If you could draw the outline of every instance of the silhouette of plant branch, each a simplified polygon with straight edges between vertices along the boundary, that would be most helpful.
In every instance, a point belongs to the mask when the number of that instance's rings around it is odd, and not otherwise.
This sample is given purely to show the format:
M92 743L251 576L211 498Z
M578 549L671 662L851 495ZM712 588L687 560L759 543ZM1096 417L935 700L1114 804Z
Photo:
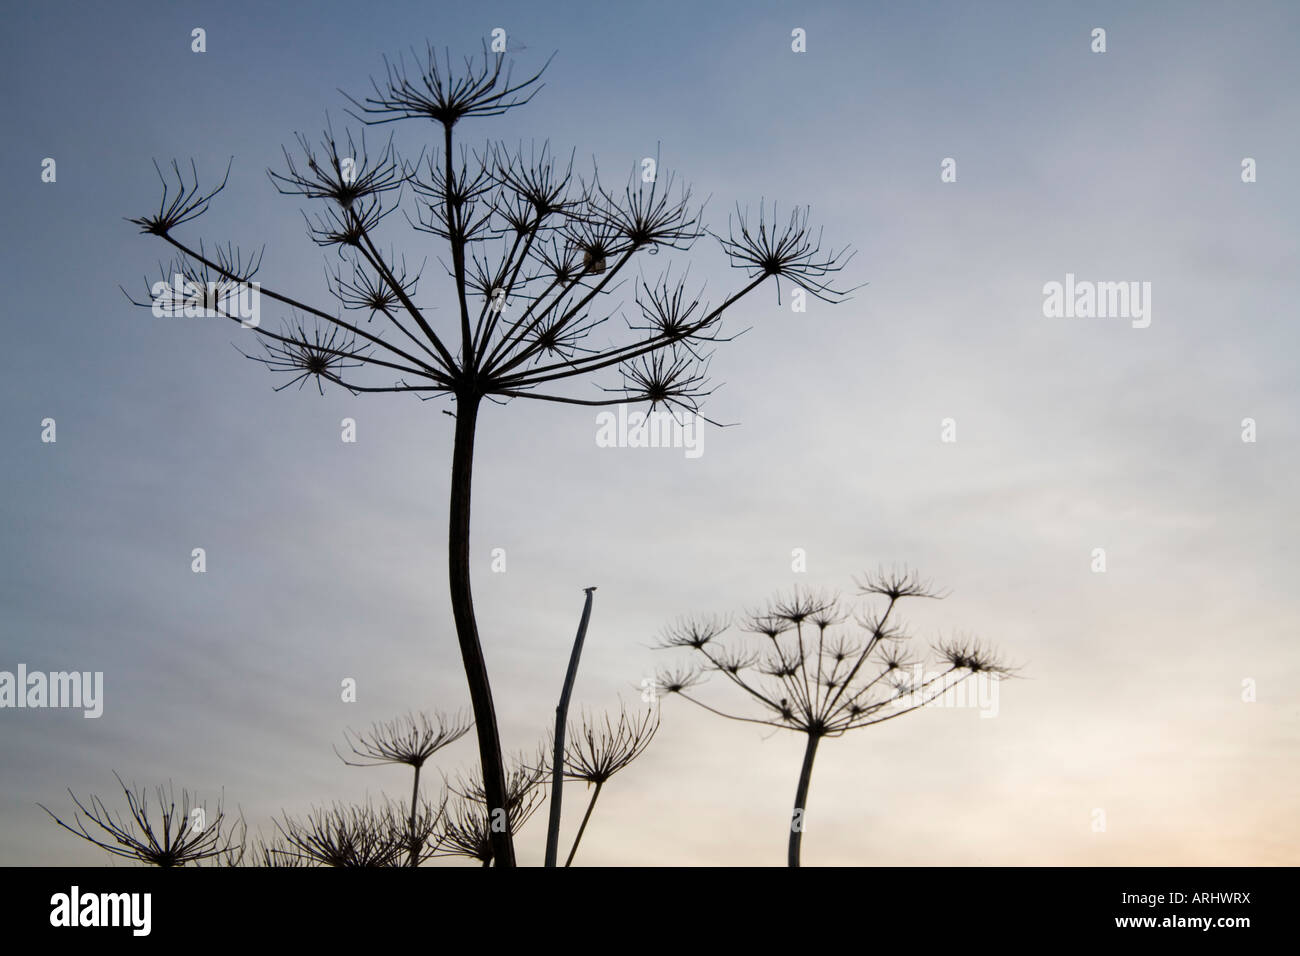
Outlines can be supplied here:
M648 709L639 717L629 716L625 707L620 709L617 723L612 724L607 714L600 724L584 713L578 727L570 727L565 748L563 773L566 779L585 781L593 791L564 866L571 866L604 784L617 773L627 767L647 749L659 727L659 713Z
M345 738L355 759L351 760L338 753L345 765L362 767L389 764L405 764L413 769L412 790L407 824L408 866L418 866L428 836L419 825L417 814L421 770L425 762L436 752L464 736L473 724L460 714L450 717L440 713L432 716L422 713L418 715L407 714L396 720L374 725L368 732L356 734L345 732Z
M448 581L459 647L466 674L489 806L502 810L506 801L506 771L470 584L469 546L474 442L481 403L522 399L590 407L636 402L695 416L712 391L704 345L730 341L720 330L724 315L769 279L786 280L826 302L843 301L854 289L835 284L853 252L824 248L806 208L797 209L782 225L761 206L756 224L738 210L725 237L710 233L690 189L659 165L634 167L623 189L605 187L596 168L584 178L546 145L512 149L496 144L471 153L454 139L462 119L501 116L537 94L546 65L516 81L503 56L487 51L459 66L427 45L424 54L386 61L368 96L347 96L349 116L367 126L417 120L432 124L432 144L414 161L405 160L390 141L371 152L363 135L336 133L329 121L318 145L298 135L296 151L284 150L284 168L268 172L277 191L317 207L306 219L309 239L341 258L326 282L339 308L328 310L262 282L257 294L290 310L294 318L279 331L241 322L266 350L261 356L239 350L286 379L276 390L313 382L322 394L327 383L358 393L408 393L424 400L447 397L455 406L448 530ZM157 209L129 221L171 246L191 277L233 293L249 282L252 261L181 237L226 185L203 189L193 160L188 175L173 161ZM729 262L749 278L713 304L684 292L686 269L630 283L641 319L611 343L596 334L620 308L617 294L649 256L686 253L706 234L714 235ZM454 305L440 311L417 299L417 283L380 234L403 220L412 231L429 233L445 244ZM515 863L510 829L493 831L494 859L505 867ZM343 318L350 310L367 312L364 322ZM241 321L227 306L213 314ZM580 378L596 391L578 392Z
M115 856L159 867L173 867L210 860L237 861L241 853L246 830L243 819L228 822L220 800L210 817L205 804L195 802L188 790L182 790L178 804L172 784L154 790L155 805L151 805L147 789L129 786L114 772L126 802L126 814L114 813L98 796L92 795L84 803L69 788L68 792L76 807L72 823L66 822L42 804L38 804L59 826Z
M453 796L443 829L439 855L463 856L478 860L484 866L492 865L496 860L493 836L507 830L513 838L542 804L545 789L546 765L544 754L540 754L534 761L516 758L506 777L506 794L503 808L493 808L480 771L458 776L447 788Z
M300 819L285 814L276 824L283 847L269 851L279 859L296 856L302 864L352 868L415 866L436 855L441 839L439 830L445 811L445 800L436 807L426 801L420 804L417 812L388 801L378 808L369 804L354 806L337 804L327 808L314 808Z
M872 573L857 581L860 596L886 599L885 607L854 617L837 596L798 589L747 615L740 629L749 637L739 644L722 641L729 624L722 618L682 619L662 630L659 648L689 648L704 660L698 667L660 672L657 686L721 717L801 733L806 740L804 761L796 794L789 843L789 865L798 867L804 816L813 762L819 741L901 716L928 705L968 678L978 674L994 680L1011 676L1015 669L999 660L993 651L969 637L941 642L933 648L940 670L906 676L914 662L903 651L907 638L894 612L903 599L942 597L931 585L907 570ZM708 672L717 672L759 706L752 715L723 710L695 696L693 690Z

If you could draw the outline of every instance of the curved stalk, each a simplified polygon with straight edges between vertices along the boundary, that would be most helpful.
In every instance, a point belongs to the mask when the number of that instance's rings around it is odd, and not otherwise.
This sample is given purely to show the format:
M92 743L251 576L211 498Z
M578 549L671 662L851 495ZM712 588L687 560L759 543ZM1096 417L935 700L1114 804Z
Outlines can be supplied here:
M449 514L448 567L451 602L458 640L467 678L479 747L484 789L489 819L495 819L494 810L504 809L509 820L510 810L507 804L504 764L487 669L476 625L470 582L470 511L474 442L480 398L476 394L460 393L457 399ZM493 859L498 867L514 867L515 860L512 830L508 825L504 830L491 832Z
M791 819L788 853L788 866L799 867L802 835L806 822L806 806L813 764L820 737L820 734L808 733L806 747Z

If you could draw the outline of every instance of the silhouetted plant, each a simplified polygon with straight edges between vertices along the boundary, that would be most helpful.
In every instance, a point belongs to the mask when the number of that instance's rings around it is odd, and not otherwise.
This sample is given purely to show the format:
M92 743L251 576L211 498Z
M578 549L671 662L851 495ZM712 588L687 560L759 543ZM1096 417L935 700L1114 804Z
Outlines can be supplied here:
M345 738L352 753L358 759L352 760L339 754L344 763L350 766L377 766L385 764L403 764L412 767L413 777L408 824L409 866L417 866L423 853L423 841L426 835L418 825L419 789L420 776L423 765L433 754L466 734L471 725L463 716L408 714L396 720L374 725L367 733L353 734L345 731Z
M508 829L512 837L526 824L541 804L545 788L546 765L544 755L539 755L536 760L514 759L506 777L507 786L504 808L495 808L490 804L480 771L460 775L446 786L455 799L450 800L445 823L441 835L440 855L470 857L487 866L496 863L494 834Z
M270 842L259 835L253 842L249 852L245 857L245 861L249 865L265 868L300 868L312 865L311 861L301 853L288 845L279 833L277 827L277 832Z
M570 727L564 754L564 778L585 781L592 790L589 802L565 863L566 867L571 865L604 784L615 774L624 769L643 753L653 739L659 727L659 713L648 709L639 717L629 717L625 708L621 708L617 723L612 725L607 714L599 723L584 713L579 727Z
M859 595L887 599L882 613L869 610L856 620L856 632L844 633L850 615L837 598L795 590L790 597L776 600L764 610L747 615L743 627L758 643L724 644L719 640L731 625L723 618L682 619L664 630L659 647L692 649L707 661L702 670L677 670L660 673L657 685L721 717L803 733L807 739L794 802L788 848L788 865L799 866L802 834L814 758L820 741L909 713L928 704L973 674L1000 680L1013 670L998 661L990 650L967 638L941 643L934 648L942 670L910 681L905 672L913 662L904 653L905 636L893 612L904 598L936 598L941 596L914 574L904 571L867 575L859 584ZM759 717L724 712L686 692L702 680L702 671L717 671L760 705Z
M517 81L487 49L459 72L429 49L420 62L390 64L369 97L349 98L353 117L368 125L414 119L433 122L440 147L424 163L403 161L390 141L372 154L363 136L340 139L327 127L319 150L299 136L300 163L286 150L286 169L270 175L279 192L325 205L307 227L312 242L335 251L350 272L334 271L328 286L343 310L369 313L364 324L262 285L259 294L294 311L294 319L277 333L259 323L251 328L268 350L261 362L291 377L285 384L332 383L356 393L403 393L455 402L448 536L448 569L451 604L471 698L488 805L504 806L506 779L490 684L476 623L470 581L470 510L475 435L481 403L519 398L584 406L646 401L651 408L696 414L708 388L709 346L730 340L720 332L724 313L768 279L784 280L827 302L846 296L831 281L852 255L846 250L824 250L804 208L781 222L762 205L756 223L740 209L718 241L731 264L745 273L748 281L713 305L685 291L684 269L675 280L668 265L655 282L641 280L634 295L641 317L620 343L589 345L591 333L619 310L599 307L636 261L664 250L686 251L707 232L689 191L657 171L632 175L623 191L605 189L594 170L590 181L575 178L571 161L559 163L546 145L528 152L492 145L475 154L456 151L452 133L461 120L500 115L531 100L543 70ZM259 272L260 256L244 258L227 246L214 253L176 233L203 213L228 180L210 190L201 188L193 162L189 178L174 161L157 210L130 220L177 250L176 274L225 282L203 297L214 313L242 322L230 296ZM417 280L394 255L382 253L375 231L407 194L414 200L409 226L446 242L455 298L449 321L435 330L431 308L414 302ZM591 397L564 389L575 380L603 372L619 377ZM498 865L515 865L510 830L492 834ZM370 326L380 315L392 336Z
M445 802L435 807L427 802L420 803L418 812L408 812L399 804L387 802L377 808L369 804L355 806L335 805L328 808L315 808L300 819L286 815L275 823L284 845L274 853L295 855L308 864L350 868L414 866L436 855L440 840L439 829L445 809ZM412 857L411 850L416 844L420 848Z
M282 813L269 839L259 834L249 843L243 818L229 828L219 805L214 818L195 816L199 806L182 790L179 808L170 789L157 788L156 808L143 791L134 791L117 778L126 796L128 816L124 823L97 796L84 803L73 795L79 814L71 826L40 804L55 823L113 854L160 866L199 865L279 867L415 867L438 857L469 857L490 866L495 860L492 833L506 825L516 834L543 803L549 767L546 752L514 759L509 770L506 809L490 811L480 767L444 781L443 792L435 803L420 795L421 770L438 751L468 733L469 723L460 715L418 713L375 724L365 732L344 731L351 758L335 751L347 766L408 765L413 773L411 804L388 800L357 805L337 803L310 809L304 816ZM571 728L564 773L569 779L584 780L596 787L569 857L571 863L603 783L642 753L657 729L658 717L629 718L623 711L616 726L605 716L603 727L584 714L580 728ZM102 833L87 828L92 822Z
M246 828L242 819L227 821L220 801L210 816L205 805L194 801L188 790L182 790L178 807L172 784L155 788L155 806L151 806L146 789L126 786L119 774L113 772L126 800L126 814L114 814L99 797L92 795L85 804L69 789L69 793L77 809L70 825L42 804L38 804L59 826L113 855L160 867L170 867L215 860L232 866L240 860Z

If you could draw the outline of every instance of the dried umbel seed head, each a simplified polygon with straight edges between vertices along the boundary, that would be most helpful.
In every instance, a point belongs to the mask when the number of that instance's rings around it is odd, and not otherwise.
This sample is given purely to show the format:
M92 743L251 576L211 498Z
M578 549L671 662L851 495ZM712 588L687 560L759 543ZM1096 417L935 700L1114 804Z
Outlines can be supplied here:
M459 75L453 70L448 52L440 62L431 44L427 46L425 56L414 63L414 69L408 70L404 56L395 65L386 60L385 80L373 82L374 95L358 100L348 96L355 109L353 115L368 122L388 122L395 119L426 118L450 127L466 117L498 115L528 102L540 87L536 85L550 61L535 73L521 81L513 81L503 54L491 54L484 43L481 60L477 63L467 58Z
M331 200L344 210L351 210L361 199L377 197L384 193L399 189L406 183L406 175L396 160L391 137L383 150L374 158L369 155L363 134L358 145L350 132L346 136L346 145L341 147L331 128L326 128L321 141L319 151L313 148L305 136L298 134L296 138L306 161L301 170L288 149L282 150L287 170L283 173L269 172L272 182L281 194Z
M418 714L407 714L393 721L374 724L368 731L361 733L345 732L345 738L355 759L339 756L349 765L370 766L388 763L397 763L419 768L435 753L465 735L473 724L465 715L430 714L422 712Z
M448 804L439 849L441 854L470 857L488 865L494 861L493 834L505 829L513 836L523 827L542 804L547 761L543 752L534 759L517 758L506 777L505 807L491 807L480 771L459 778L447 786L454 798Z
M602 203L597 215L633 250L647 247L654 251L659 248L688 249L704 232L700 227L698 210L692 207L690 189L683 185L673 197L675 176L653 177L647 182L636 166L633 170L621 197L599 188Z
M905 656L906 635L897 622L897 605L912 598L941 596L932 587L908 570L868 574L859 583L860 592L884 606L853 615L838 597L799 589L770 603L765 610L751 614L744 629L757 636L759 651L722 647L711 629L680 622L667 630L659 646L689 650L757 705L751 713L733 712L683 691L698 679L696 670L661 673L658 683L711 713L728 719L799 732L805 736L805 750L791 820L801 824L806 806L815 755L820 741L894 718L928 705L971 675L997 678L1011 675L1012 669L996 660L992 653L971 639L958 639L938 645L939 670L929 675L907 673L912 662ZM790 826L788 856L790 866L799 866L803 826Z
M854 615L838 596L798 589L773 601L765 610L750 614L743 629L762 638L754 647L727 647L717 640L724 629L715 619L683 619L665 629L658 644L659 648L685 648L699 655L704 670L719 672L761 707L757 717L730 713L689 698L721 716L829 737L891 718L931 702L947 689L972 674L1003 678L1013 672L982 645L967 639L950 641L935 649L941 669L921 683L904 674L918 663L907 654L908 640L898 618L897 605L905 600L942 596L912 571L898 570L866 576L859 581L860 594L884 599L883 606ZM698 669L660 673L659 687L679 694L699 681Z
M994 677L1007 677L1012 675L1015 669L999 660L995 652L974 639L960 637L938 644L936 650L941 659L956 669L966 671L972 674L982 674Z
M900 569L880 570L862 575L857 581L860 594L885 596L895 601L905 597L942 598L943 594L933 586L931 582L924 580L915 572L905 568Z
M808 207L794 209L784 227L775 225L779 215L774 204L769 222L765 203L761 202L757 224L751 224L750 216L737 206L734 218L729 217L729 236L717 238L734 267L745 269L756 278L784 278L821 300L829 302L843 301L854 289L837 290L828 278L841 271L854 254L848 249L822 251L820 230L815 236L810 227L810 211Z
M410 829L410 817L404 808L388 803L376 807L369 804L357 806L335 805L331 807L311 809L303 818L284 817L275 823L280 836L275 852L279 857L296 856L302 864L347 868L368 868L413 865L434 855L439 839L437 827L442 815L442 808L425 807L414 816L416 831Z
M788 597L779 599L772 604L769 616L793 625L801 624L812 619L823 621L833 620L836 616L835 612L837 599L835 596L812 593L796 587Z
M170 164L175 181L174 185L155 162L154 166L163 185L163 193L157 212L127 220L140 227L141 232L165 237L175 228L196 218L206 212L210 202L227 185L233 156L220 184L208 191L199 190L196 164L191 160L191 177L187 180L175 160Z
M339 327L318 322L311 326L300 320L293 324L286 324L280 334L262 332L265 356L246 356L265 365L273 371L291 373L293 378L274 389L280 391L297 383L300 388L308 381L314 379L320 393L324 396L324 381L339 383L344 370L364 365L370 348L368 344L358 344L355 334Z
M632 763L648 747L659 727L659 718L656 711L646 710L638 716L629 716L626 709L621 709L617 723L612 723L606 714L600 722L584 714L578 727L570 725L566 739L564 775L568 778L585 781L590 784L601 784Z
M391 317L403 307L404 300L408 301L416 293L420 273L408 274L404 257L397 258L390 255L389 259L395 263L390 275L386 277L373 268L353 263L350 276L345 279L340 268L329 275L331 291L345 309L370 311L370 321L380 314Z
M702 674L698 671L688 667L679 667L674 669L659 670L655 679L657 688L667 693L680 693L702 682L703 678Z
M716 615L696 618L680 618L662 631L657 646L661 648L672 647L689 647L699 649L711 643L728 629L729 621Z
M77 809L72 823L67 823L43 805L39 805L59 826L115 856L159 867L175 867L215 860L232 864L241 856L246 829L242 818L232 823L226 817L220 801L211 809L191 796L190 791L182 790L178 799L171 785L155 788L152 804L147 790L126 785L118 774L113 773L125 797L126 814L114 813L97 795L84 802L68 791Z

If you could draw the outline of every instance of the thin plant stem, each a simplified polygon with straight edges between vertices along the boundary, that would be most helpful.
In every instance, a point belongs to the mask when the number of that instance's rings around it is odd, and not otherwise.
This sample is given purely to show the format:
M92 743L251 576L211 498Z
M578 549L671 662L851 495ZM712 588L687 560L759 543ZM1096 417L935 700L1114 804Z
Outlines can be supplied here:
M414 867L418 865L418 858L420 847L417 846L416 833L416 817L417 813L419 780L421 768L418 764L414 766L411 806L408 822L408 838L410 842L408 865Z
M552 766L552 786L545 860L545 867L556 867L562 806L562 789L565 761L565 729L570 701L590 616L595 587L588 587L574 644L556 712Z
M792 813L788 852L788 866L799 867L802 835L806 822L806 809L814 759L820 738L820 734L808 733L806 747Z
M571 865L594 808L597 799L603 785L603 781L596 783L592 795L571 849L566 860L565 868Z

